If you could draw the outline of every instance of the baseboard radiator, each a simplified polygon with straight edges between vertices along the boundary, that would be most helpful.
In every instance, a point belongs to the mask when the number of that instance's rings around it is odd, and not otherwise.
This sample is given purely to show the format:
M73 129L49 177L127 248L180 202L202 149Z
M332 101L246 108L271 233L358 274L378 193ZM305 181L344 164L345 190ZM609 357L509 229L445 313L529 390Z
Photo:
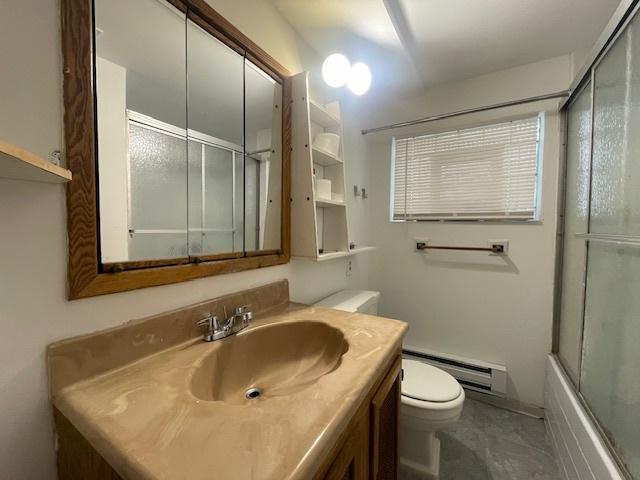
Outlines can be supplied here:
M424 362L437 367L449 373L466 389L472 390L500 397L506 396L507 370L505 366L490 363L478 360L474 360L452 355L429 351L409 346L404 346L403 351L403 357Z

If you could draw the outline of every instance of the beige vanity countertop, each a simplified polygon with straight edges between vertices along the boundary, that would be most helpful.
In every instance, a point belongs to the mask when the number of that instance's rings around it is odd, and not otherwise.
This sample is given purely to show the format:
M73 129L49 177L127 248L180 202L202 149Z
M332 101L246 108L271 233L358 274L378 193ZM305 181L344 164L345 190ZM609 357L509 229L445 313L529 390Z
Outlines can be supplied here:
M195 368L222 342L233 341L234 337L211 343L193 340L142 359L118 369L67 386L54 395L53 403L122 477L128 480L166 479L267 480L309 480L323 461L364 398L400 346L407 329L406 323L389 319L288 303L257 317L245 332L264 324L302 320L322 321L341 330L350 345L339 367L306 388L286 396L255 399L239 405L215 401L202 401L192 395L189 385Z

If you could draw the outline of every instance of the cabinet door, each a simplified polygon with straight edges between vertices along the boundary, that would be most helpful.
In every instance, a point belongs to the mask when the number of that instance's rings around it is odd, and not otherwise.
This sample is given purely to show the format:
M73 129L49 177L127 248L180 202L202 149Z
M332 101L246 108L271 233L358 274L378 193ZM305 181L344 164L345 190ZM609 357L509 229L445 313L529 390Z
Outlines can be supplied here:
M58 409L54 407L54 417L58 442L57 460L58 480L123 480L107 462Z
M340 451L334 460L329 470L323 480L368 480L369 442L369 431L368 412L366 409L359 417L356 423L352 427Z
M371 480L397 480L399 463L398 455L399 421L401 394L401 358L398 357L373 398L371 405Z

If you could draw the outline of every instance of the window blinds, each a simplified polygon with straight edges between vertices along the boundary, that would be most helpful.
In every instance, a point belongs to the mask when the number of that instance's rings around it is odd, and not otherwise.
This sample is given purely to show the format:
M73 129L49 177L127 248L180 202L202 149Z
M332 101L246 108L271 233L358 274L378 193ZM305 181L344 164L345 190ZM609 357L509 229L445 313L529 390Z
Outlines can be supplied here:
M454 131L393 140L392 220L483 219L531 219L535 217L539 135L539 120L538 116L522 120Z

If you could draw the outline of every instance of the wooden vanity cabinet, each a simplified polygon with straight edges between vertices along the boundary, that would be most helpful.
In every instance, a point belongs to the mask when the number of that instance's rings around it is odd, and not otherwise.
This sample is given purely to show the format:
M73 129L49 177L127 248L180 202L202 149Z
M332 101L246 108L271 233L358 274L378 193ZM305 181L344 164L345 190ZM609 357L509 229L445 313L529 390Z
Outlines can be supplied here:
M371 472L370 479L375 480L394 480L398 478L399 462L399 429L401 394L401 358L399 355L372 399L370 408L371 428L370 436L371 440Z
M401 391L401 355L397 354L391 366L378 381L361 406L329 456L324 468L320 469L314 480L397 480L399 463L398 450Z
M57 460L58 480L124 480L94 448L60 411L54 408L54 416L57 440Z
M369 422L366 412L359 412L355 423L350 426L345 439L338 451L336 456L332 458L329 470L322 478L325 480L367 480L369 468Z

